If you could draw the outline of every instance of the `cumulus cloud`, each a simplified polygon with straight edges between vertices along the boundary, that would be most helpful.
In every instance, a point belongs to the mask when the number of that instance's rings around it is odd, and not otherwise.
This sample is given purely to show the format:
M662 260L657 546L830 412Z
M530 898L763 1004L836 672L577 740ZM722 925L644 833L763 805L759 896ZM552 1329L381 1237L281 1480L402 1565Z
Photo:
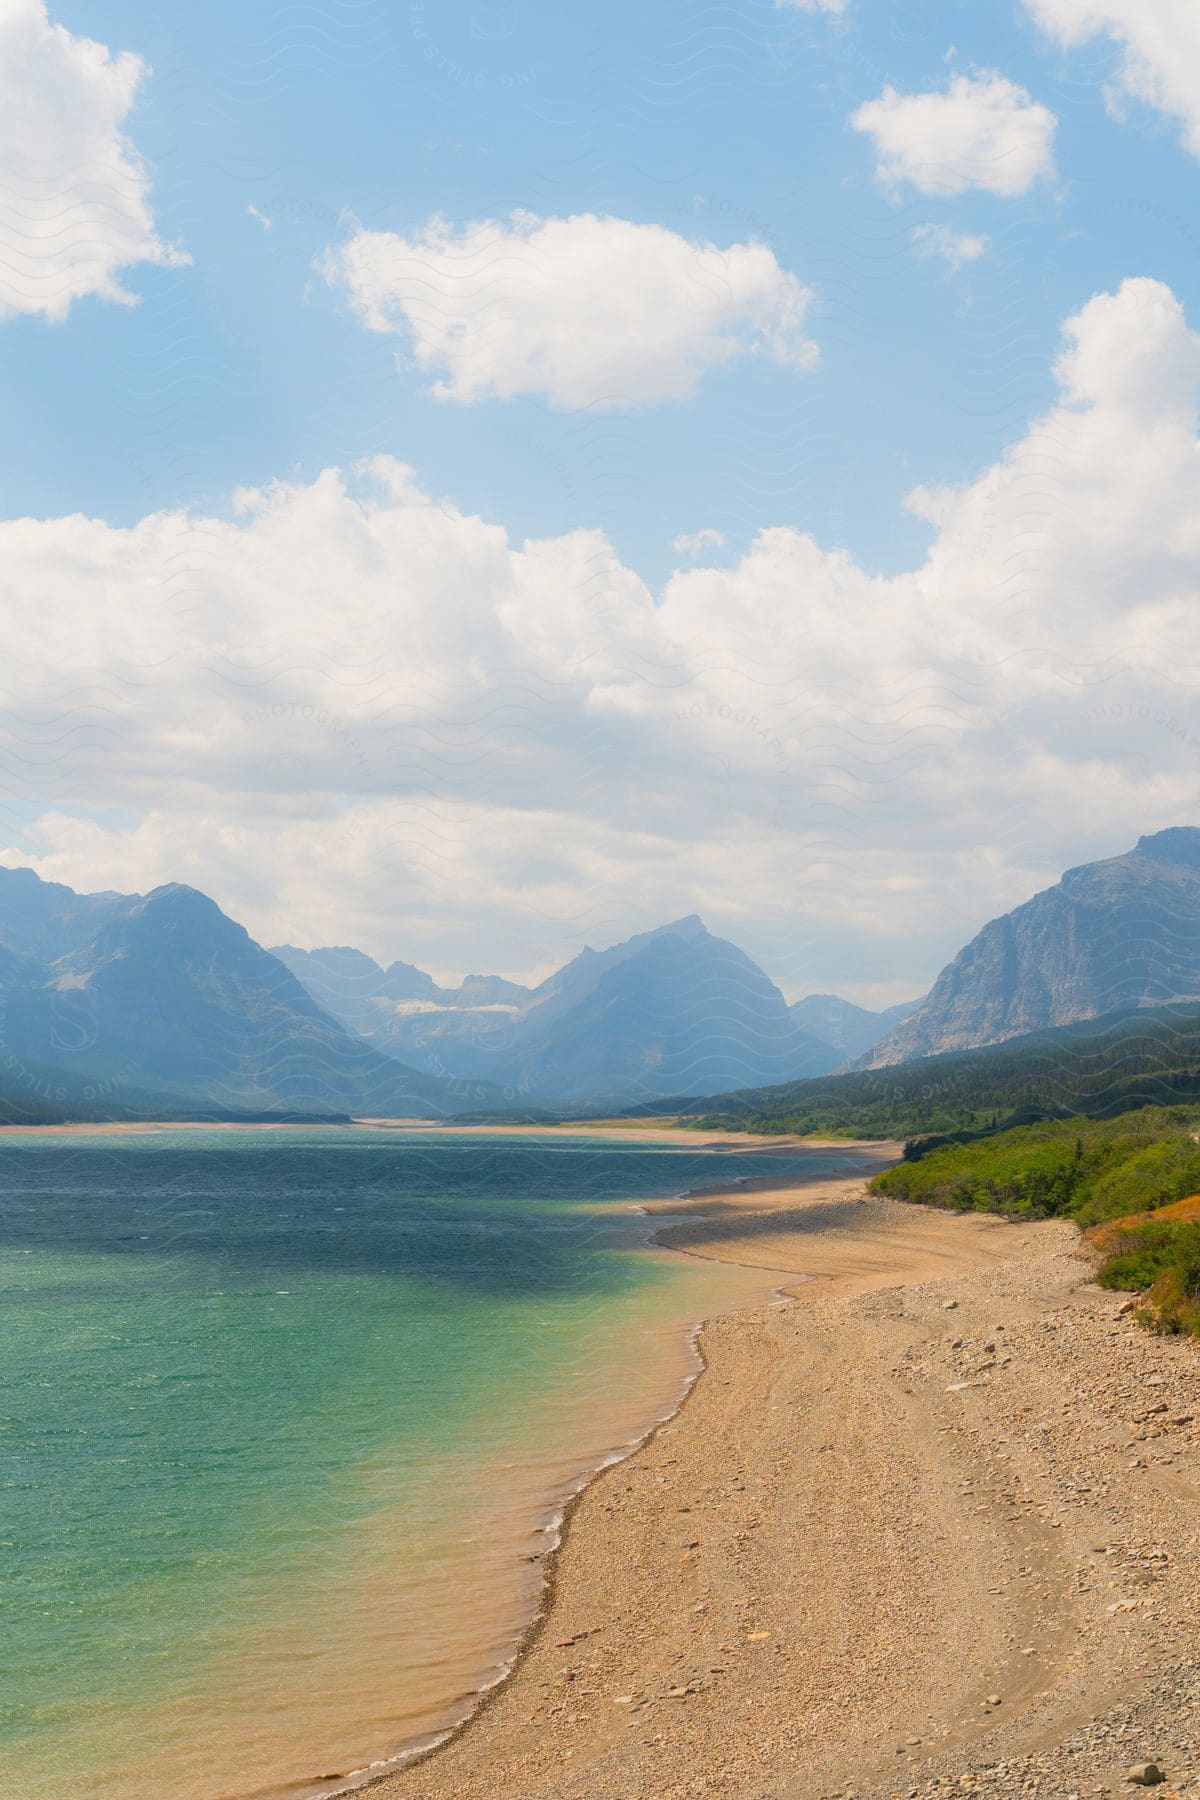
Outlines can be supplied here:
M1192 0L1071 0L1023 0L1027 10L1041 27L1065 47L1073 48L1101 35L1111 37L1121 48L1121 62L1108 96L1115 105L1125 96L1138 99L1183 122L1185 143L1193 154L1200 156L1200 12Z
M457 228L437 217L414 235L359 229L325 254L319 265L327 280L347 291L352 311L368 330L404 336L416 367L431 379L437 397L463 404L536 395L558 410L627 408L688 399L705 373L746 356L760 356L794 369L811 368L819 353L802 328L812 295L761 243L743 243L724 249L656 226L588 214L548 219L517 211L507 221L485 220Z
M0 628L13 651L0 678L0 754L10 806L35 817L0 853L80 886L144 887L168 878L194 880L267 940L355 942L450 972L487 961L508 973L543 970L573 950L697 908L796 989L912 976L913 990L986 918L1057 876L1062 863L1122 849L1144 830L1195 819L1200 742L1178 680L1198 662L1200 341L1165 285L1141 278L1092 299L1064 324L1056 402L978 479L909 496L934 538L918 567L883 577L789 524L762 531L732 566L681 568L654 594L598 530L514 543L502 526L426 497L411 470L390 460L239 494L230 515L154 514L126 528L80 517L0 524Z
M990 248L990 239L987 235L967 233L945 224L924 223L913 230L912 239L919 255L944 261L951 269L956 270L965 264L982 258Z
M1054 173L1053 150L1057 121L1053 113L1030 97L1029 92L998 73L984 71L973 76L955 75L944 91L904 94L889 86L880 97L859 107L851 119L852 128L871 137L877 158L877 178L893 190L908 185L926 195L955 196L975 187L1007 199L1020 196Z
M672 547L679 553L695 557L701 555L708 550L724 548L727 540L725 532L711 527L704 527L694 532L677 534L672 541Z
M50 22L43 0L4 0L0 7L0 163L5 171L0 189L0 317L40 313L52 320L63 320L74 302L89 295L129 304L136 298L121 284L121 272L137 263L179 264L189 259L158 236L149 205L150 176L124 129L147 70L134 53L114 55L107 47Z

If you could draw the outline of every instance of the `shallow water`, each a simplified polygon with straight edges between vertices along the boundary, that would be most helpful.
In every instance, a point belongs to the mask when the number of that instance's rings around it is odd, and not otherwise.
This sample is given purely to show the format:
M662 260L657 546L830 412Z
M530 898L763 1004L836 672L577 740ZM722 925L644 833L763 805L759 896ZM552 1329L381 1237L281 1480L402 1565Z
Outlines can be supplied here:
M504 1667L537 1599L546 1526L578 1479L671 1408L690 1368L686 1325L714 1307L763 1294L764 1277L650 1249L630 1202L763 1170L744 1155L588 1140L296 1131L28 1137L0 1140L3 1624L0 1636L0 1765L13 1800L229 1800L332 1792L333 1780L444 1729ZM771 1158L772 1174L838 1164L837 1152Z

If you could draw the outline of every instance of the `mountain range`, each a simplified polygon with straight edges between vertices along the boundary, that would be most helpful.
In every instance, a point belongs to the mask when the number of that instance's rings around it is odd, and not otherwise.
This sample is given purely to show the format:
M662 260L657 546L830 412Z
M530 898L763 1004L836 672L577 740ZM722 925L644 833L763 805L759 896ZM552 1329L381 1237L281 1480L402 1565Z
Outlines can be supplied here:
M830 996L813 997L789 1007L780 990L746 954L691 915L602 950L589 947L533 989L495 976L469 975L458 988L444 988L407 963L382 967L350 947L301 950L284 944L273 950L327 1011L390 1053L423 1069L500 1084L513 1094L548 1102L625 1101L685 1093L704 1095L734 1086L785 1080L832 1070L869 1045L894 1022L894 1014L873 1014Z
M787 1080L832 1069L891 1022L826 999L821 1017L838 1044L816 1035L751 958L689 917L604 950L588 949L532 989L499 976L471 975L451 989L406 962L383 967L351 948L268 951L198 889L171 883L142 896L107 892L82 895L24 869L0 868L0 1097L8 1104L42 1095L79 1110L105 1101L122 1114L189 1108L425 1116L510 1106L517 1097L540 1105L623 1104L682 1091L701 1095L736 1085Z
M983 928L941 972L924 1002L866 1053L863 1066L881 1067L937 1053L981 1046L1135 1007L1200 996L1200 828L1175 827L1144 837L1126 854L1067 870L1058 883Z
M530 1106L581 1111L775 1088L853 1067L878 1069L1067 1028L1084 1021L1200 998L1200 829L1180 826L1145 837L1128 853L1069 870L1054 886L986 925L947 965L924 1000L876 1014L831 994L811 995L790 1005L757 963L692 915L602 949L589 947L535 987L481 973L448 987L408 962L383 965L351 947L266 950L197 889L172 883L144 895L80 894L24 869L0 868L0 1098L57 1087L76 1104L106 1096L128 1110L168 1106L426 1116Z

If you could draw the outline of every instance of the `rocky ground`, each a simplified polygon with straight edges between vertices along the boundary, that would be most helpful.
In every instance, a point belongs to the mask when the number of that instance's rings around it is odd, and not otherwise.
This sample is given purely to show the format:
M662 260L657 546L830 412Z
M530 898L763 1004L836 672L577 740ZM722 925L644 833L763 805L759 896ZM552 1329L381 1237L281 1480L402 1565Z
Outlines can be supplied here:
M1094 1283L1073 1227L964 1219L844 1194L751 1198L740 1233L725 1215L706 1244L703 1220L683 1230L689 1252L818 1271L786 1304L713 1321L703 1335L708 1368L681 1414L633 1458L599 1478L581 1499L556 1566L548 1611L513 1676L453 1743L378 1785L379 1795L582 1800L730 1794L741 1800L886 1800L963 1794L1063 1797L1140 1792L1135 1767L1163 1794L1200 1800L1200 1362L1196 1346L1151 1337Z
M1009 1722L1002 1698L971 1759L926 1781L842 1790L924 1797L972 1791L995 1796L1094 1796L1137 1792L1147 1785L1167 1794L1200 1796L1200 1353L1193 1345L1156 1339L1131 1322L1120 1298L1077 1281L1078 1250L1041 1272L1036 1261L1022 1271L1022 1302L1002 1329L996 1321L982 1345L962 1328L910 1346L895 1377L919 1390L941 1383L947 1395L960 1395L975 1473L964 1490L1015 1530L1035 1517L1063 1536L1051 1555L1023 1564L1011 1553L1005 1585L1038 1594L1037 1624L1060 1638L1048 1688ZM977 1301L944 1314L955 1321L979 1319Z

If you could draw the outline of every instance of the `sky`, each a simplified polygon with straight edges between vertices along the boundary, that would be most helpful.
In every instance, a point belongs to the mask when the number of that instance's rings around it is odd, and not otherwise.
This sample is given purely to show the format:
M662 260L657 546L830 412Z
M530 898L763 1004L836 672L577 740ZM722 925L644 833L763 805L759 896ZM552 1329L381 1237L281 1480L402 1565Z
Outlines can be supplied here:
M194 882L267 943L348 943L452 977L474 969L537 978L579 951L693 912L754 955L791 997L822 990L881 1005L916 995L975 929L1081 862L1127 850L1141 833L1197 820L1200 18L1192 0L919 0L738 0L724 7L337 0L319 9L255 0L162 9L142 0L0 0L0 608L0 860L86 890Z

